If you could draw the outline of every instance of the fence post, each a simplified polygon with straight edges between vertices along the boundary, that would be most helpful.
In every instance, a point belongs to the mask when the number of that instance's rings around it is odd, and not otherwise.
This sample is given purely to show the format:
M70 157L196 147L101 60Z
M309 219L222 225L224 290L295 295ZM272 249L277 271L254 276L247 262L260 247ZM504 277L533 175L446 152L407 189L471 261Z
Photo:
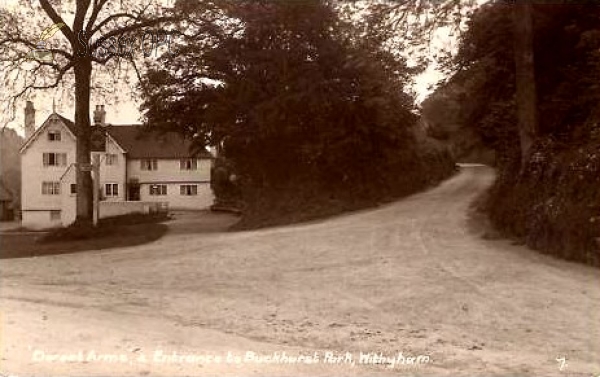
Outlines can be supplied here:
M99 201L100 179L100 154L93 154L93 163L92 167L94 175L93 186L93 225L97 227L99 216Z

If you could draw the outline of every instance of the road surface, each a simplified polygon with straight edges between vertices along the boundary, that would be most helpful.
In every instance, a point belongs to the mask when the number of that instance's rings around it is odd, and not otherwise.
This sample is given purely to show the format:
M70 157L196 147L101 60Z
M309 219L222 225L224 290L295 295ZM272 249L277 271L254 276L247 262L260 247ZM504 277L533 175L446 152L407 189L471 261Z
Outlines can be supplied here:
M348 375L581 376L600 376L600 271L592 268L547 257L507 241L481 237L485 230L469 217L469 204L492 182L493 172L486 167L464 167L460 173L433 189L385 206L312 223L248 232L171 233L151 244L127 248L26 259L0 261L0 374L20 376L118 376L249 375L307 376Z

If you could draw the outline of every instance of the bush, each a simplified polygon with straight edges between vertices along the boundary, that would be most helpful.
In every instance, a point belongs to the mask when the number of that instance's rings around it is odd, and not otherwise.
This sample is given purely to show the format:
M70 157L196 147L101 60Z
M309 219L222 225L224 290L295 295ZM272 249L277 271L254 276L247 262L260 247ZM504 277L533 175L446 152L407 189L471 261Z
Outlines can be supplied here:
M67 227L55 229L39 239L38 242L45 243L68 241L83 240L106 237L117 233L121 227L130 225L162 222L169 218L168 214L164 213L148 214L134 213L100 219L97 227L87 222L81 222L77 221Z
M600 246L598 242L600 235L600 140L573 148L568 145L558 145L549 138L537 142L526 170L522 175L500 174L490 193L486 207L492 221L499 229L507 235L521 239L529 246L540 251L566 259L583 262L595 266L600 266ZM514 171L514 167L507 166L505 171Z
M371 179L349 182L345 185L325 186L307 176L298 178L281 185L259 189L247 186L244 192L244 201L246 205L240 221L235 225L233 229L248 229L301 222L338 214L349 211L362 209L379 205L419 191L436 184L455 173L455 164L447 150L423 145L419 152L411 151L405 156L398 158L396 162L380 168L387 168L386 173L375 173ZM374 166L374 171L379 167Z

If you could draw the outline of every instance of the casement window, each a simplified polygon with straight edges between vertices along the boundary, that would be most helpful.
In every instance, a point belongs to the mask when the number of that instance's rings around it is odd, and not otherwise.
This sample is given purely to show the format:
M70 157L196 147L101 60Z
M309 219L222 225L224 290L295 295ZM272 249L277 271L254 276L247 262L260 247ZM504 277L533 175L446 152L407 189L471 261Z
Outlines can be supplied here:
M140 161L141 165L141 170L146 170L150 171L153 170L157 170L157 160L155 159L144 159Z
M118 184L114 183L109 183L105 184L105 191L104 193L106 197L114 197L119 195L118 188Z
M180 170L197 170L197 159L181 159L180 162Z
M42 194L45 195L60 195L60 182L53 182L45 181L43 182L42 183Z
M66 166L67 162L67 157L66 153L54 153L51 152L47 153L43 153L43 166Z
M180 195L188 196L197 195L197 185L180 185Z
M167 195L167 185L162 184L158 185L157 184L153 185L150 185L149 188L149 194L153 196L162 196Z
M62 219L61 218L61 211L59 210L51 210L50 213L50 220L54 221Z
M107 166L112 165L117 165L118 163L118 155L116 154L106 154L105 157L105 163Z
M48 134L48 140L51 141L61 141L61 132L59 131L49 131Z
M73 195L77 194L77 184L70 184L70 193Z

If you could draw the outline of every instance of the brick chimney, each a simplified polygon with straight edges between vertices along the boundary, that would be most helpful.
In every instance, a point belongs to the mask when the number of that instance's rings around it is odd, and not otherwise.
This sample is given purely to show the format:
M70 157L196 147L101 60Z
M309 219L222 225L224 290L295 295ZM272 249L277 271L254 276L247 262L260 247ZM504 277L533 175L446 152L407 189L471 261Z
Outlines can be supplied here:
M96 109L94 110L93 117L93 125L97 125L104 126L106 123L105 119L106 117L106 113L104 105L96 105Z
M28 139L32 136L35 131L35 109L32 101L27 101L24 113L24 122L25 134L25 138Z

